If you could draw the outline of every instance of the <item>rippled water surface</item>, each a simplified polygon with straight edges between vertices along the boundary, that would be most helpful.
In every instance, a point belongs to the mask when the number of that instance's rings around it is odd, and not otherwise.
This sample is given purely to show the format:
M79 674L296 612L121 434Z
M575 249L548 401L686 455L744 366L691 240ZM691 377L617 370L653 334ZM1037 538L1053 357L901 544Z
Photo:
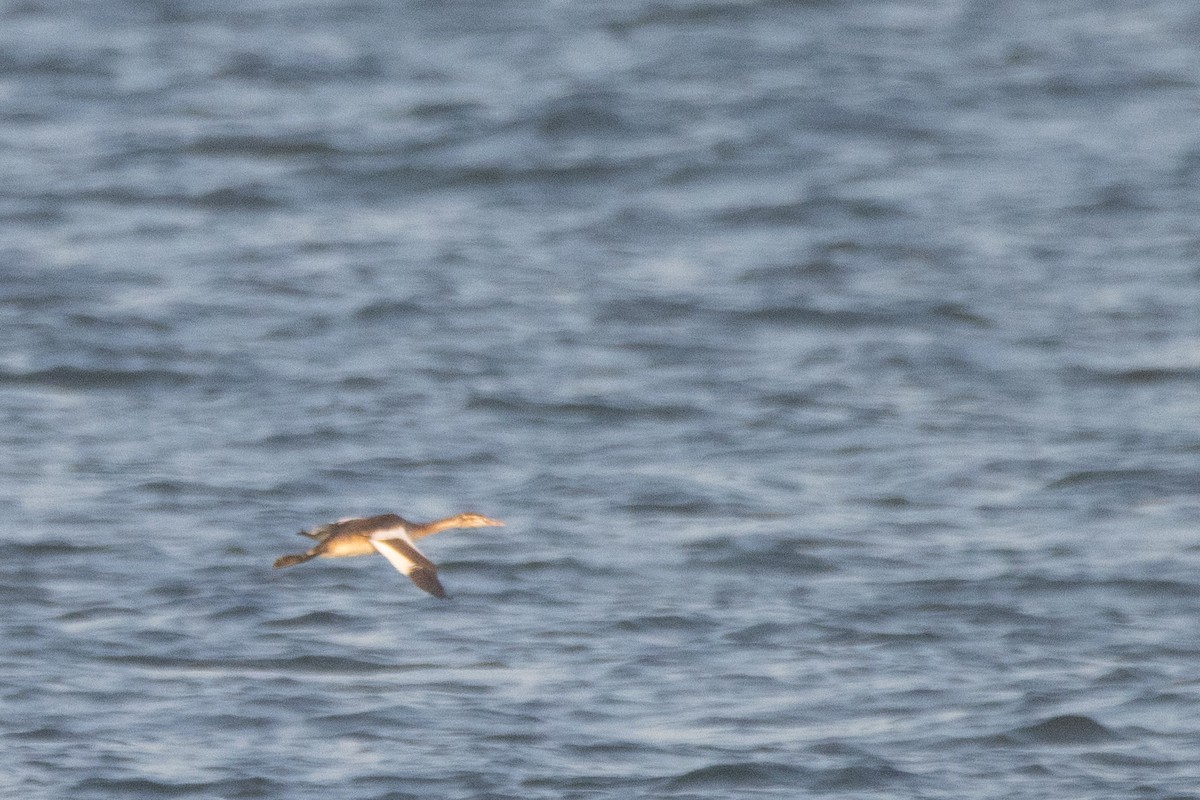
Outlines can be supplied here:
M628 0L624 2L27 2L0 2L0 634L0 793L11 797L142 798L1200 798L1200 126L1200 11L1191 3ZM471 508L509 523L423 540L452 599L426 596L378 558L324 560L273 572L272 559L302 547L295 530L344 516L392 511L425 520Z

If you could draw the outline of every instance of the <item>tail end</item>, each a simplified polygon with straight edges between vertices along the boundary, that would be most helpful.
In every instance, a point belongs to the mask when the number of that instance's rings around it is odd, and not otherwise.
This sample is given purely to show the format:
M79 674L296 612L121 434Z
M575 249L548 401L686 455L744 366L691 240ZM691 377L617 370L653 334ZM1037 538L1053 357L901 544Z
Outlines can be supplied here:
M284 555L276 559L273 564L273 568L277 569L296 565L311 560L314 556L307 553L293 554Z

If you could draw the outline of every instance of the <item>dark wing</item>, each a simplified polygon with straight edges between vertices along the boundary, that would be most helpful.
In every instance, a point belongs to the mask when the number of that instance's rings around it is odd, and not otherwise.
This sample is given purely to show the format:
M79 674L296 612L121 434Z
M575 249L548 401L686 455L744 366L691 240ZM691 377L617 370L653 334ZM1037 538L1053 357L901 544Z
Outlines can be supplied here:
M436 566L411 544L401 539L374 540L370 542L396 569L407 576L421 589L441 599L446 597L445 591L437 577Z
M447 595L438 578L435 570L422 568L418 568L413 570L409 575L410 578L418 587L439 599L446 599Z
M308 531L299 531L300 535L316 539L324 539L336 534L361 534L368 535L380 529L395 528L405 529L409 524L402 518L394 514L383 514L369 517L360 517L343 519L336 522L316 527Z

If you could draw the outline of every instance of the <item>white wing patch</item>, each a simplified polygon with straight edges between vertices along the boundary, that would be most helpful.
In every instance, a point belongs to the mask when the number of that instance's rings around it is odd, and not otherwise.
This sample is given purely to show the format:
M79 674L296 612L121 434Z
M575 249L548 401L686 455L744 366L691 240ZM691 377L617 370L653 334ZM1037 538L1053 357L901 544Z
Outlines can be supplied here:
M415 547L412 540L403 526L398 526L393 528L380 529L373 531L370 535L370 539L374 541L382 541L399 539L404 541L408 544Z
M405 554L393 546L388 541L371 539L372 546L392 564L398 571L407 576L411 574L418 564ZM398 538L393 535L392 539Z

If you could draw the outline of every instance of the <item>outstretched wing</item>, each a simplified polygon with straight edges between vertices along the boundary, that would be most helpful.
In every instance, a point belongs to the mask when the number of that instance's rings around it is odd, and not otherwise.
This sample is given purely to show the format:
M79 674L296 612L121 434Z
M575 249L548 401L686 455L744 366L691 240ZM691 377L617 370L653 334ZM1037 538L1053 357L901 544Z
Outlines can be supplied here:
M361 533L368 536L382 529L399 528L402 532L409 523L402 518L394 514L383 514L370 517L349 517L340 519L336 522L322 525L306 531L300 531L299 535L319 540L325 539L335 534Z
M410 578L418 587L442 600L447 596L437 576L436 566L423 555L410 543L402 539L372 539L370 544L399 571Z

